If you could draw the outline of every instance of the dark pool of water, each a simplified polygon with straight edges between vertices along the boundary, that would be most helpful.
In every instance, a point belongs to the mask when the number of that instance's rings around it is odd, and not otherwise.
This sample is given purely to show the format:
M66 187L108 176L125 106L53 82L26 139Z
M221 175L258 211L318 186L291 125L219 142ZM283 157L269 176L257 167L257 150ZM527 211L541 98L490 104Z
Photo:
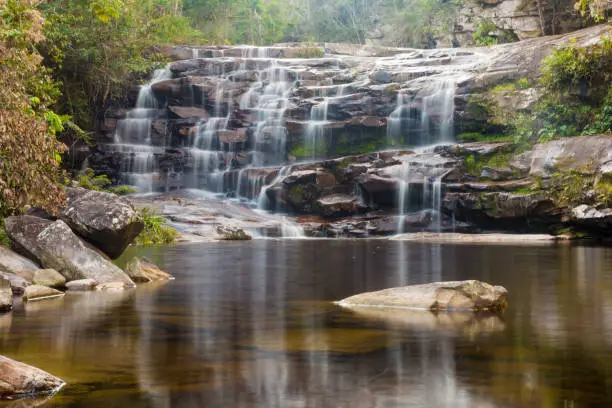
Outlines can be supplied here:
M11 314L0 316L0 353L34 365L66 379L69 385L44 406L61 407L442 407L569 407L612 406L612 249L568 246L437 245L386 241L320 241L262 240L250 242L189 245L148 249L131 249L127 255L145 255L176 276L176 280L164 285L141 285L138 289L122 293L68 294L64 299L21 305ZM428 312L386 312L376 309L366 313L354 313L329 302L360 292L407 284L456 279L480 279L505 286L510 291L510 307L501 318L464 315L433 315Z

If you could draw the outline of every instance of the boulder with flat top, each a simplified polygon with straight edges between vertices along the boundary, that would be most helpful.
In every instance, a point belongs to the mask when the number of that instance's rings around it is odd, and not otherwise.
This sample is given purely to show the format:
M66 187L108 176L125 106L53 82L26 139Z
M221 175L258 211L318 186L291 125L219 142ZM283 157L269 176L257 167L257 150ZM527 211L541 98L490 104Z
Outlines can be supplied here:
M60 211L60 218L73 229L76 233L114 259L120 256L127 247L140 233L144 226L142 217L127 200L110 193L88 190L81 188L66 188L66 195L67 199L66 206Z
M494 286L487 283L475 280L440 282L400 287L365 293L360 294L346 298L337 303L342 306L355 306L399 308L418 309L434 311L501 311L507 307L507 290L500 286Z

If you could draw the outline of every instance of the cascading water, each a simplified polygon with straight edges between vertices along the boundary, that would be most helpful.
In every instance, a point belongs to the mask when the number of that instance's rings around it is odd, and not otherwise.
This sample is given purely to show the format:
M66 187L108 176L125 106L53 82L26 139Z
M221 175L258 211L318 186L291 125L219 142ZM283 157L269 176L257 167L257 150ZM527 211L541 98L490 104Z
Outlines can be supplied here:
M197 188L215 192L217 198L232 199L239 205L271 211L288 208L278 194L279 209L267 197L273 186L281 191L284 187L283 181L302 160L305 170L312 171L310 162L335 157L377 150L423 147L453 141L454 98L456 85L477 70L467 54L433 50L402 54L386 58L358 58L330 57L307 59L283 57L290 50L279 47L200 47L191 49L192 59L171 63L167 70L156 72L151 81L140 89L136 106L117 122L113 144L103 148L122 157L121 181L138 187L141 192L158 191L170 188ZM438 215L443 185L439 169L423 171L429 164L403 160L391 176L398 180L397 201L397 231L403 231L406 217L412 211L425 210ZM378 205L372 198L346 189L334 190L325 186L324 194L359 196L359 208L374 208ZM389 159L379 156L376 161L385 166ZM433 215L439 231L439 216ZM421 193L423 197L420 206L417 198ZM287 162L297 156L298 163ZM394 101L388 97L394 91Z
M125 118L118 121L113 144L103 146L102 149L120 154L122 159L121 168L121 176L123 183L137 187L140 192L153 192L153 180L159 176L154 155L163 153L165 149L165 140L154 144L152 140L152 122L156 118L161 107L154 95L152 89L153 84L171 78L171 73L167 70L156 70L150 82L142 86L139 90L135 108L128 112Z

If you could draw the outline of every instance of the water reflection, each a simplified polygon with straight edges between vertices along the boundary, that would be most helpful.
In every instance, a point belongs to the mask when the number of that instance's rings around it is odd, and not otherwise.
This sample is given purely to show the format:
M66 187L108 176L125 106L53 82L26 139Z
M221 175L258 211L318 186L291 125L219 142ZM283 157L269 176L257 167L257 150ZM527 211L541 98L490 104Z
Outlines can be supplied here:
M122 293L70 294L59 300L17 306L13 313L0 316L0 353L38 366L65 379L70 385L48 404L52 406L209 407L473 407L592 406L612 403L612 253L610 249L562 246L462 246L381 241L329 241L264 240L252 242L197 245L139 250L178 278L166 285L147 285ZM443 280L481 279L508 287L510 307L503 316L355 309L342 309L329 302L352 294L406 284Z

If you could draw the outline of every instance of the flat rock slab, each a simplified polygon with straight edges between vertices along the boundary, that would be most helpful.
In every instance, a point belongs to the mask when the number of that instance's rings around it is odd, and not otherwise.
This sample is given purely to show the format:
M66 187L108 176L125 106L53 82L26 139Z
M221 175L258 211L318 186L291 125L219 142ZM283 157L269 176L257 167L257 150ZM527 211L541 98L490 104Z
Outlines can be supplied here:
M49 287L37 285L32 285L25 288L24 300L29 301L37 301L47 299L55 298L64 296L64 293L55 289Z
M435 311L501 311L507 307L507 290L500 286L495 286L476 280L439 282L386 289L380 291L364 293L349 297L337 302L341 306L384 307L394 308L417 309Z
M44 395L51 395L57 392L65 385L64 381L42 370L8 358L0 355L0 400L7 400Z
M420 232L416 233L399 234L389 238L390 240L407 241L416 241L440 243L476 243L505 244L541 244L552 243L562 241L568 241L568 236L556 236L544 234L473 234L451 233L440 233Z

